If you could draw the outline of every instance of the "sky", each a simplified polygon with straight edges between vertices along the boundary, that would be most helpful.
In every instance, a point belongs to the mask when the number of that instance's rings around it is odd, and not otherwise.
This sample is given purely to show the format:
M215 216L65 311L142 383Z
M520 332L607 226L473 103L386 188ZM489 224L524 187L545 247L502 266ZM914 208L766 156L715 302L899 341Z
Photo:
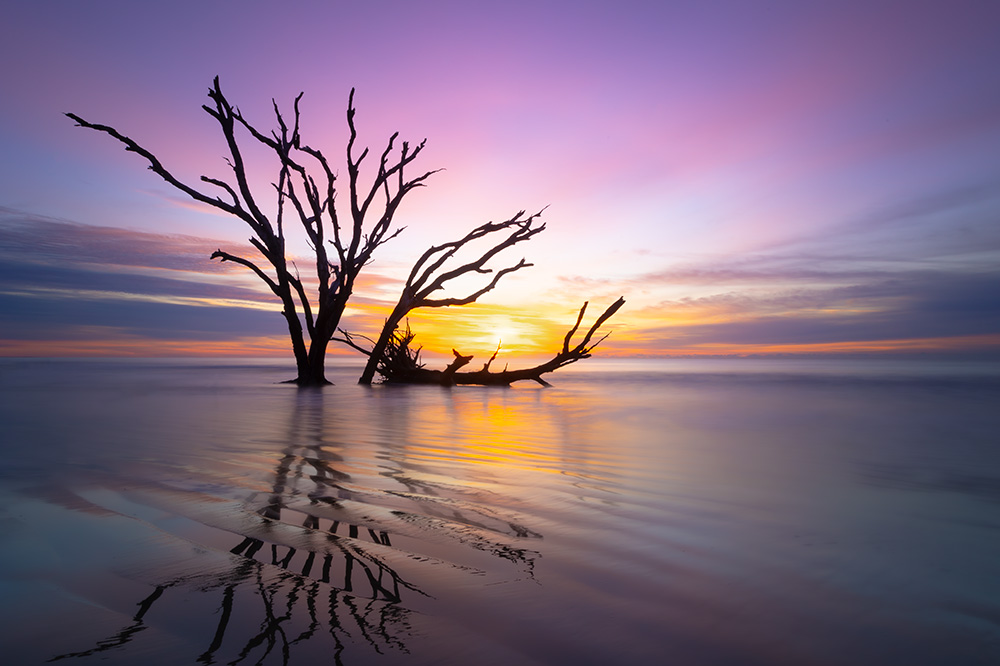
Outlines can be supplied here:
M472 306L414 313L410 322L428 352L489 354L501 340L506 354L554 352L586 300L593 315L623 295L628 304L609 322L601 353L608 356L921 355L1000 357L1000 4L992 1L839 1L471 2L182 0L167 3L51 0L6 3L0 23L0 330L0 356L282 356L290 352L279 308L264 286L243 268L209 261L212 251L247 252L250 230L241 222L185 198L109 137L74 125L65 112L115 127L149 149L182 180L226 176L225 145L214 121L200 108L215 75L229 99L258 127L273 128L272 99L287 113L300 91L303 138L337 160L345 154L347 97L354 87L359 143L380 151L391 133L426 147L414 169L440 171L407 197L396 219L405 228L369 265L342 325L353 332L375 335L413 262L427 247L462 235L480 223L544 209L545 232L501 256L495 267L531 261ZM251 160L262 190L274 179L274 166L256 155Z

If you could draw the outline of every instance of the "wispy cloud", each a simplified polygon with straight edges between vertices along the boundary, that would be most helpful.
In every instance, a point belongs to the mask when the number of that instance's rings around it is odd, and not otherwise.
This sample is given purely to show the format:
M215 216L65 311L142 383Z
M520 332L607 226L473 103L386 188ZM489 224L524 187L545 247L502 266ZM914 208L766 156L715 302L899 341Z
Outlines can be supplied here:
M41 264L82 266L87 265L110 266L129 266L175 270L187 270L205 273L226 273L231 267L207 261L216 244L224 244L236 251L256 255L252 247L245 244L236 248L230 240L223 242L189 236L157 234L110 227L91 226L22 212L0 206L0 253L5 259Z
M663 269L624 277L616 286L610 280L579 277L567 280L574 290L607 290L614 287L640 295L632 309L621 314L627 330L609 342L609 348L632 353L745 353L869 351L1000 351L1000 184L989 183L915 196L875 210L862 217L748 253L674 261Z
M271 340L266 347L273 351L273 339L282 337L284 328L275 299L254 277L241 268L209 261L210 252L220 246L251 257L256 255L252 247L188 236L165 235L107 227L95 227L0 208L0 338L6 339L5 353L47 354L76 349L83 353L99 349L109 352L159 354L195 349L199 343L213 350L247 336ZM248 353L261 346L256 342L246 347Z

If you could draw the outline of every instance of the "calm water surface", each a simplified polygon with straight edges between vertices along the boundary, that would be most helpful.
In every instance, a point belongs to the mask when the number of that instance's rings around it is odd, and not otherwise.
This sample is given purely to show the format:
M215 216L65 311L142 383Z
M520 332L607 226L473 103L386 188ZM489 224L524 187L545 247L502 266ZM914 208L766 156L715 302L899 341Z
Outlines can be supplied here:
M982 364L760 361L586 362L553 375L554 388L357 387L358 367L333 367L334 387L308 391L277 383L289 375L286 364L265 362L6 360L0 360L0 650L4 663L129 664L998 664L1000 656L1000 367Z

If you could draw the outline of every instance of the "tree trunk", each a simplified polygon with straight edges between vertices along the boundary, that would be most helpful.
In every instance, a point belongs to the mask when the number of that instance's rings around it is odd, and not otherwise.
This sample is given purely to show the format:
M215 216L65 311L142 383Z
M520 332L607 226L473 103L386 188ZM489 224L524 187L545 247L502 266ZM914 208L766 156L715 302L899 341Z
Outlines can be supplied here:
M292 382L300 386L324 386L332 384L325 377L325 370L324 366L325 356L325 352L318 360L313 357L309 357L304 371L300 368L298 377Z
M373 382L379 362L382 358L399 324L408 310L407 306L402 299L390 315L382 329L380 336L374 345L362 374L357 383L363 385L369 385Z
M325 360L328 346L331 336L330 332L331 320L334 328L331 330L336 330L336 326L339 322L339 317L332 315L330 310L325 310L320 313L316 320L315 328L311 337L308 352L305 358L305 368L299 367L299 375L294 382L301 386L323 386L332 384L325 377Z

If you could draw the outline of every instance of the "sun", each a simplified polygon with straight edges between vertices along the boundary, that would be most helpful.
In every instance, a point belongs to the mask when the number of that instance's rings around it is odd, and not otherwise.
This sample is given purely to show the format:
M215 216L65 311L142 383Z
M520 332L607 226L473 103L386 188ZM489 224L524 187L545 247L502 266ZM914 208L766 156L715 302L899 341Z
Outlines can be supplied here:
M533 313L527 314L521 312L510 314L500 312L471 305L459 311L444 313L415 313L408 321L417 336L416 341L427 353L450 355L452 348L463 354L474 354L478 358L487 357L500 347L499 357L508 357L546 353L553 339L546 325L546 319Z
M483 318L478 327L480 332L476 342L487 347L491 347L495 349L498 344L504 349L511 350L516 348L524 342L525 335L522 327L508 317L499 314Z

